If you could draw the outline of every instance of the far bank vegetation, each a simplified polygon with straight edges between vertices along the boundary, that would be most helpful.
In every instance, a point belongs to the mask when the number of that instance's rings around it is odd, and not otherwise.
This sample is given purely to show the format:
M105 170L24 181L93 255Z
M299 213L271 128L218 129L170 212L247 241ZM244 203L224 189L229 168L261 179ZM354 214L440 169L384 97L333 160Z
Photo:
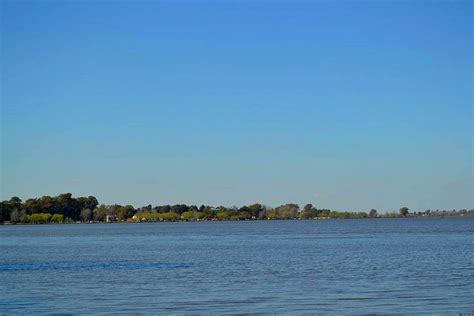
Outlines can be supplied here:
M149 205L136 208L131 205L121 205L115 204L111 205L99 204L97 199L93 196L74 198L69 192L54 197L46 196L39 198L31 198L24 201L17 197L0 202L0 223L28 223L32 224L94 222L145 222L168 221L189 221L260 220L301 219L348 219L371 218L404 217L419 217L474 216L474 210L430 210L410 212L409 207L402 207L397 211L380 213L375 209L364 211L336 211L328 209L320 209L310 204L306 204L301 210L299 205L292 203L281 205L277 207L269 207L259 203L255 203L247 206L237 207L226 207L222 206L216 207L205 205L200 206L183 204L155 206Z

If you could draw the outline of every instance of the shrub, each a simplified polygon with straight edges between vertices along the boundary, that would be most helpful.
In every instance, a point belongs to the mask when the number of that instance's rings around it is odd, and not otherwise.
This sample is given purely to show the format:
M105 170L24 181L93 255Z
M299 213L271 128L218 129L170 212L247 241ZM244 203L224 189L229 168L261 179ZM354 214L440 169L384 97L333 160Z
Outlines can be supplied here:
M194 212L192 211L187 211L185 212L181 215L181 218L186 221L190 220L194 218Z
M27 217L27 221L30 223L37 224L42 224L50 222L51 218L51 214L47 213L36 213Z
M56 223L63 223L64 221L64 215L60 214L53 214L51 218L51 222Z
M205 216L206 215L202 212L197 212L194 214L194 218L200 220L204 218Z
M229 216L227 212L225 211L219 211L218 213L217 211L216 218L219 220L224 220L229 218Z
M167 213L156 214L159 216L160 220L167 221L176 221L180 219L181 218L179 214L174 212L165 212Z

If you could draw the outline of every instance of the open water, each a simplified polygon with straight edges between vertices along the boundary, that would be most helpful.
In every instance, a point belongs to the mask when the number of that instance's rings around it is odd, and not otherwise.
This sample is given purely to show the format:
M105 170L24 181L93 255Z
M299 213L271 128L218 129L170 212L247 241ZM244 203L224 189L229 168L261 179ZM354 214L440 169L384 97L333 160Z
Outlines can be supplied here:
M444 218L282 221L196 222L135 224L28 225L0 226L0 314L212 314L290 314L431 314L456 315L474 311L474 218Z

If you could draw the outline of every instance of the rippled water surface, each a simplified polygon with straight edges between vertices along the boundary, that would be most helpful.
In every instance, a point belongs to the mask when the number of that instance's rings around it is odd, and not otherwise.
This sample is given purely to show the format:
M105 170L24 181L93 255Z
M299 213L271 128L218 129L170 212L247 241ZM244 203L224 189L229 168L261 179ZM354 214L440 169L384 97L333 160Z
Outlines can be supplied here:
M276 314L350 313L451 314L468 313L474 310L474 218L415 219L213 222L182 223L0 226L0 314L30 314L53 313L58 314L117 313L180 314L233 314L237 313Z

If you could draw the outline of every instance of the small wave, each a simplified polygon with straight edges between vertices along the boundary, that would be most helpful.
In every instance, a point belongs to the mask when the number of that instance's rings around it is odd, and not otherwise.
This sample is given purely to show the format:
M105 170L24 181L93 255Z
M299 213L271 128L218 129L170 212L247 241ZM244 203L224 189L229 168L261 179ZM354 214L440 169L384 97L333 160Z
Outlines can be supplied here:
M192 264L182 263L163 263L165 262L149 263L123 262L104 262L106 263L98 262L89 263L79 262L43 262L39 263L0 263L0 272L23 271L82 271L115 270L152 270L161 269L165 270L174 269L187 269L192 267Z

